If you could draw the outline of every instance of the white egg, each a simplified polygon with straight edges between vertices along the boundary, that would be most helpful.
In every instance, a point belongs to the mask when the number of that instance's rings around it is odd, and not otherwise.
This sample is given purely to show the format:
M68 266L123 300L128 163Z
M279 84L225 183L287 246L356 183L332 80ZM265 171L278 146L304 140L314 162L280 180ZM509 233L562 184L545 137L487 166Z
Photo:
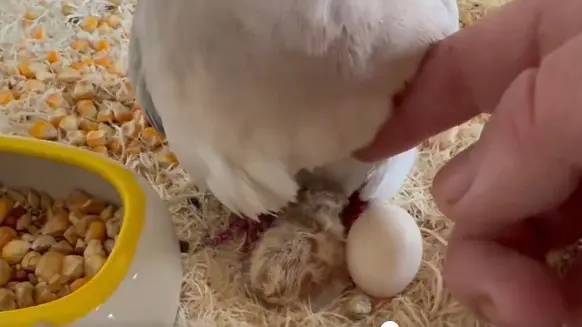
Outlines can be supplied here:
M414 279L420 267L422 258L422 236L414 218L403 209L395 206L378 202L372 202L369 207L356 221L351 228L347 238L346 251L346 261L352 279L357 286L370 296L381 298L391 297L403 291Z

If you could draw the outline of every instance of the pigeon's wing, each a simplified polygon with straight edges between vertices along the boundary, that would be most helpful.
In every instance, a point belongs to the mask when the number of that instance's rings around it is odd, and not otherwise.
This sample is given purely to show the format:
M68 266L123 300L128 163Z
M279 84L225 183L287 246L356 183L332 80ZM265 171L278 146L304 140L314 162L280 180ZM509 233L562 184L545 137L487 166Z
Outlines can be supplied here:
M144 76L143 63L140 44L140 34L134 32L136 25L132 25L132 30L130 35L129 48L129 54L128 77L134 86L137 100L141 106L145 115L149 122L154 128L163 133L165 132L163 126L162 119L157 111L152 99Z

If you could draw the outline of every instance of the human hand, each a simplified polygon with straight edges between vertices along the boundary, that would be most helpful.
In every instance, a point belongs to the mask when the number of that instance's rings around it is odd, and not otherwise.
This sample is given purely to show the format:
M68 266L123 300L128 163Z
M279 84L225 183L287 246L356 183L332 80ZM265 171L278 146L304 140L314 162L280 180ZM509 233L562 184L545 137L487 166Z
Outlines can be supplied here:
M576 327L582 325L582 257L578 258L565 278L560 278L545 264L545 255L550 249L559 248L582 237L582 189L580 185L582 173L582 1L578 0L517 0L474 26L463 30L438 44L431 50L416 79L404 95L395 115L388 121L371 146L357 154L363 160L373 160L401 152L428 137L482 113L491 113L492 117L478 142L449 163L436 177L433 192L440 210L457 223L449 244L445 270L446 283L455 297L491 322L499 326L559 326L566 321Z

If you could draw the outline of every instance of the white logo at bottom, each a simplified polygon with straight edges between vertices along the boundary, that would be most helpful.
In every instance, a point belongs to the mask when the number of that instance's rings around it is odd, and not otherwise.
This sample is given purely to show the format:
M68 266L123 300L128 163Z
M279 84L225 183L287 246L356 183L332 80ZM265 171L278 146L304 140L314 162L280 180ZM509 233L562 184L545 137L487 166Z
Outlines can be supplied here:
M396 322L392 321L388 321L384 322L381 326L382 327L399 327L399 326Z

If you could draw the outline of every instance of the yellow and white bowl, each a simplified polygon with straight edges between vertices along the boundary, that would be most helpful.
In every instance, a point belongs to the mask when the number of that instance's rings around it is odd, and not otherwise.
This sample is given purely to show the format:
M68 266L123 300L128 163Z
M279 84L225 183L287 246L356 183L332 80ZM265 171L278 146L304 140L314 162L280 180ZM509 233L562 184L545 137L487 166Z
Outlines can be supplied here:
M179 246L168 212L164 204L146 182L116 162L98 154L57 143L14 137L2 136L0 140L0 181L7 186L30 187L45 191L57 197L64 197L74 189L81 188L95 195L124 207L124 219L115 247L101 271L81 288L62 298L42 305L0 313L0 327L59 326L99 327L104 326L172 326L177 313L182 275Z

